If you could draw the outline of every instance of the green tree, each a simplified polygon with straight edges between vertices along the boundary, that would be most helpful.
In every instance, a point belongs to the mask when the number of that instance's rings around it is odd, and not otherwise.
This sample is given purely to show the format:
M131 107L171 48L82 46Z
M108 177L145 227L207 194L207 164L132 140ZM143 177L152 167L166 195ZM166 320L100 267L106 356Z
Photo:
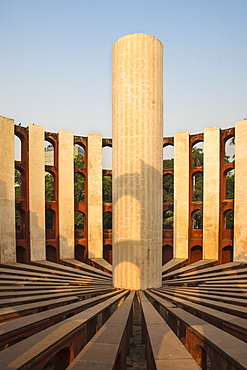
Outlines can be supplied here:
M234 199L234 183L235 175L231 173L231 170L226 176L226 199Z
M201 210L197 210L195 211L194 211L192 215L193 219L193 229L202 229L203 227L203 211Z
M203 166L203 150L200 148L198 148L194 146L193 148L192 146L192 168L200 167Z
M163 162L163 168L164 170L173 169L174 167L174 158L170 158L172 159L164 159Z
M103 203L112 203L112 176L108 175L104 176L103 177L102 183L103 187Z
M52 174L48 173L45 176L45 200L48 201L54 201L54 178Z
M173 212L169 210L168 210L163 213L163 229L173 229L174 217Z
M172 203L174 200L174 179L173 175L169 174L167 174L163 176L163 202L166 203Z
M15 179L15 199L21 199L21 175L20 171L19 171L15 169L14 173Z
M77 202L84 202L85 198L85 179L83 175L79 173L75 173L74 176L74 201Z
M74 223L75 229L84 229L85 216L82 212L78 211L77 210L74 214Z
M106 212L104 212L103 215L103 229L110 229L111 231L112 227L112 212L108 211Z
M84 154L83 154L79 153L81 154L75 155L74 160L74 168L83 169L84 169L84 166L85 158Z
M193 188L192 201L203 201L203 173L201 172L197 172L193 177Z
M233 229L234 227L234 212L233 210L229 210L226 214L225 216L226 222L226 226L225 224L226 229Z

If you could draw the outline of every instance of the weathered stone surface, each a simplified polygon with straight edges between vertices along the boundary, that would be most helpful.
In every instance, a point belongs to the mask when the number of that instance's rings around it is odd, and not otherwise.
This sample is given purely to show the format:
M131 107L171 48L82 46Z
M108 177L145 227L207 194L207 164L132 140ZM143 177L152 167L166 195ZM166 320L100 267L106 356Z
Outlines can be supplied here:
M1 164L0 169L0 241L1 245L0 252L0 263L8 263L15 262L16 258L15 253L15 204L14 181L14 120L1 116L0 117L0 128L1 132L0 139L0 160Z
M45 260L46 258L45 241L46 243L45 234L45 167L44 157L45 159L44 148L44 128L36 125L31 124L28 128L29 132L29 195L30 217L30 248L31 260L35 261L38 260Z
M176 133L174 136L174 258L188 258L189 229L189 132L183 132L181 133Z
M73 133L68 131L59 131L58 160L58 168L59 172L58 183L59 216L59 233L60 255L60 259L65 259L74 258L74 142Z
M162 214L162 155L163 135L162 131L163 107L162 81L163 67L163 47L160 41L154 37L146 34L132 34L119 39L115 44L113 50L113 241L113 259L114 281L115 287L123 287L131 289L145 289L149 287L157 287L161 285Z
M92 135L88 135L88 190L89 188L88 196L88 254L89 258L102 258L103 256L102 250L103 236L102 213L102 135L94 135L90 134Z

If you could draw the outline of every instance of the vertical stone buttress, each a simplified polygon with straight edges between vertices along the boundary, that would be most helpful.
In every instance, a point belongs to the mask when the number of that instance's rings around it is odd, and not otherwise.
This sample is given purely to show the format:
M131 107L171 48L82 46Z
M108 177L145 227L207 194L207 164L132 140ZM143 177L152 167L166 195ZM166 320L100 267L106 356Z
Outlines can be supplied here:
M219 220L220 180L220 130L218 126L204 130L204 162L203 166L204 174L203 197L203 259L207 259L218 260L219 233Z
M32 261L41 260L46 260L46 249L45 245L46 241L45 236L45 176L44 132L44 128L36 125L28 125L29 139L29 189L29 208L30 230L30 256Z
M236 122L235 127L235 185L234 208L234 261L247 262L247 193L246 189L247 179L247 145L246 147L247 139L247 120Z
M58 163L58 192L59 214L59 241L60 259L69 259L74 258L74 137L72 132L66 131L59 131Z
M189 165L189 132L183 132L181 133L175 133L174 138L174 258L188 258L189 234Z
M0 209L0 263L12 263L16 261L15 217L15 203L14 180L14 120L1 116L0 117L0 128L1 132L0 137Z
M103 254L102 247L103 241L102 210L102 135L92 135L88 135L88 202L88 258L102 258Z
M161 286L162 222L162 177L163 105L163 47L161 42L155 37L145 34L132 34L121 38L114 44L113 51L113 278L115 287L133 289L143 289Z

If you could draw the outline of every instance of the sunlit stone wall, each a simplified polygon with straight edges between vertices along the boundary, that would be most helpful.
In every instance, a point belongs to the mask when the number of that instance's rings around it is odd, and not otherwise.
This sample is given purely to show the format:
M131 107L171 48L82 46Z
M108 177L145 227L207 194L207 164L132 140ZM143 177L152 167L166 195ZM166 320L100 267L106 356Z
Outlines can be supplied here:
M0 117L0 128L1 132L0 137L0 209L0 263L12 263L16 261L15 250L15 203L14 180L14 120L1 116Z
M162 166L163 110L163 46L157 38L146 34L132 34L119 39L115 44L113 50L113 272L114 286L132 289L145 289L151 287L159 287L161 283L162 217L162 178L163 170Z
M33 261L46 259L45 244L46 241L45 236L45 181L44 143L44 128L36 125L31 124L28 129L29 133L29 186L30 230L30 254Z

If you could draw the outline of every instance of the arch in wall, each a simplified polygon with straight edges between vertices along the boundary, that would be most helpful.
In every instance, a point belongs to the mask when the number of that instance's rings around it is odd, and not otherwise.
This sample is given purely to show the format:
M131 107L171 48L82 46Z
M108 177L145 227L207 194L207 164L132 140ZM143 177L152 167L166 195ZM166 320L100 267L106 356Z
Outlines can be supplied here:
M190 263L193 263L198 261L202 259L202 247L198 245L194 246L190 249Z
M230 230L234 228L234 210L232 209L230 209L225 212L224 213L225 222L224 226L226 230L227 229Z
M46 139L44 143L45 161L45 165L50 166L54 166L54 155L55 153L54 148L54 144L49 138L47 141Z
M162 265L163 265L170 261L173 257L173 247L170 245L167 244L162 247Z
M103 213L103 229L110 230L112 229L112 212L108 211Z
M83 145L75 143L74 146L74 169L85 169L85 149Z
M45 172L45 201L54 201L55 199L55 181L54 174L50 172Z
M85 176L82 174L78 172L77 171L74 175L74 201L77 202L84 202L85 200Z
M163 175L163 203L173 203L174 201L174 177L172 174L166 173L168 174Z
M229 135L231 136L227 136L225 142L225 163L230 163L234 162L235 158L235 136L233 135Z
M22 136L20 136L16 134L14 136L14 155L15 161L22 161Z
M203 165L203 157L204 155L203 150L204 142L201 140L197 140L192 144L191 155L191 164L192 168L202 167Z
M192 201L203 201L203 173L202 171L198 171L192 174Z
M173 229L174 219L174 215L173 211L169 210L167 210L163 212L163 229Z
M106 244L108 245L104 245L103 248L103 258L108 262L111 264L112 264L112 245Z
M163 147L163 170L173 170L174 168L174 146L170 144L168 144Z
M74 211L74 226L75 230L84 230L85 224L85 215L84 213L80 211L76 211L75 213Z
M221 253L221 262L222 264L230 262L234 261L233 260L233 246L229 245L222 248Z
M86 257L86 247L84 245L78 244L76 245L75 246L75 259L76 259L80 261L85 261Z
M234 199L234 191L235 173L235 169L229 169L224 172L225 177L225 199Z
M112 203L112 176L108 174L103 176L102 183L103 203Z
M194 210L191 215L192 221L192 229L202 229L203 227L203 211L200 209L196 209L198 210Z
M57 264L58 260L58 257L57 248L51 245L47 245L46 248L46 259L47 261L56 262Z
M22 199L22 175L21 170L20 172L17 168L14 170L15 180L15 199Z
M105 171L106 169L111 170L112 168L112 147L109 145L104 145L102 149L102 167Z
M43 368L43 370L48 370L55 369L64 370L69 366L70 360L70 352L71 352L69 347L65 347L67 348L64 348L59 351L51 358L49 360Z
M18 245L16 247L16 258L17 262L22 263L27 263L28 261L28 254L26 248L22 246Z
M54 230L55 228L55 214L54 210L50 209L46 209L45 212L45 217L46 229L49 230Z

